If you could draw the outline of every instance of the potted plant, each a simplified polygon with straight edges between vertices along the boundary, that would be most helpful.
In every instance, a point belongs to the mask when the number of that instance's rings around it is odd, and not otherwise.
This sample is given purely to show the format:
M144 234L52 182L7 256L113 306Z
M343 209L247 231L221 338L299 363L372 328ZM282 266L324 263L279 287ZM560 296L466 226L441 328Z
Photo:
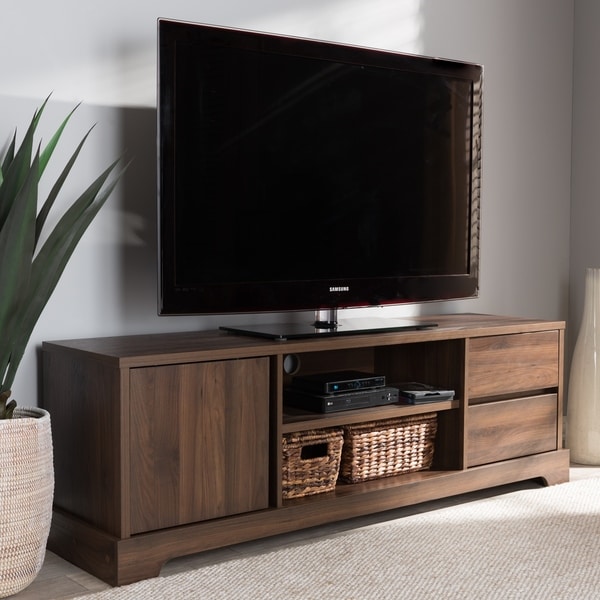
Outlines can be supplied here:
M36 110L22 141L18 144L15 132L0 163L0 597L14 594L31 583L42 566L51 519L54 484L50 415L41 408L20 408L11 396L11 388L19 365L32 332L67 263L83 234L113 190L121 174L114 171L121 160L114 161L64 212L53 227L48 227L47 218L91 130L82 139L41 204L38 197L39 182L66 126L77 106L67 116L44 148L34 144L35 133L49 98Z

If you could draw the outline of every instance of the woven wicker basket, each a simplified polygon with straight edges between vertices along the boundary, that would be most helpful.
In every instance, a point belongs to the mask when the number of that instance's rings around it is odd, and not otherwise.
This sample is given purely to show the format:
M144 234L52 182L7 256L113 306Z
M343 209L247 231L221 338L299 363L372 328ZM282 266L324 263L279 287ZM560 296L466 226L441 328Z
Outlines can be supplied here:
M346 482L353 483L427 469L431 466L434 450L434 441L437 429L437 413L425 414L348 426L344 427L344 444L340 469L340 479Z
M282 439L283 461L282 484L282 494L284 499L298 497L330 491L335 488L339 470L343 441L343 431L340 427L306 431L298 433L285 434Z
M27 587L35 578L42 566L51 522L54 485L53 454L49 412L36 408L17 408L13 419L0 421L0 598L12 595Z

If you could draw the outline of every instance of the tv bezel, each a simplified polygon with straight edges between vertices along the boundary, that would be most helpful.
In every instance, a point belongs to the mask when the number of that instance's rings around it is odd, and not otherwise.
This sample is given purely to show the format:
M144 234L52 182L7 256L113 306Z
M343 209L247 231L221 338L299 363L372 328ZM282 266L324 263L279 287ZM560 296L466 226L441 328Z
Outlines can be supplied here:
M157 103L159 276L158 311L160 315L193 315L263 313L386 306L477 297L479 292L479 254L482 104L483 96L483 68L480 64L408 54L326 41L160 18L158 22L158 99ZM313 281L236 282L182 288L175 282L174 253L174 213L177 200L174 196L174 180L176 143L173 137L174 108L173 95L177 43L196 43L199 37L217 36L238 47L338 61L406 69L414 71L465 78L472 82L471 173L470 190L470 240L468 272L449 275L366 278L358 280L332 279Z

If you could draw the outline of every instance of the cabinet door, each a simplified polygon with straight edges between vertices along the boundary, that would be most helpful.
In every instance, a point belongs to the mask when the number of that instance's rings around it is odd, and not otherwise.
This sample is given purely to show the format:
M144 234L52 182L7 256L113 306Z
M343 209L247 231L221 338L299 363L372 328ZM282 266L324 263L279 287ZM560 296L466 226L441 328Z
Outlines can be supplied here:
M268 502L269 417L269 358L257 358L132 369L130 382L131 402L130 480L131 484L131 532L137 533L267 508Z

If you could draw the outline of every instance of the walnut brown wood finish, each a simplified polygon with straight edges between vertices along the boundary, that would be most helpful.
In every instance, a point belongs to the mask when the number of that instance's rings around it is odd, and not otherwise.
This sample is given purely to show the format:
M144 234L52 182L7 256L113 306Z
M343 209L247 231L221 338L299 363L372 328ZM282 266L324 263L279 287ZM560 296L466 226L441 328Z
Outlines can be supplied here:
M467 466L474 466L522 456L556 450L557 408L557 394L549 394L540 396L506 400L477 405L469 408L469 421L467 441ZM515 419L517 413L519 418Z
M498 394L517 393L533 389L543 389L557 387L559 378L559 357L558 330L545 332L495 336L489 336L470 340L469 349L469 397L474 398Z
M268 504L269 399L268 358L256 358L131 369L131 530L133 534L267 508Z
M561 448L564 323L483 315L445 315L433 318L440 326L428 330L282 342L240 337L218 332L134 336L43 343L44 406L52 413L56 462L56 503L49 548L115 586L157 575L163 563L173 557L530 478L542 478L548 485L568 480L568 451ZM333 492L283 501L281 491L281 434L434 411L438 412L438 431L432 469L356 484L338 484ZM301 374L348 369L372 371L386 376L388 383L417 379L452 387L457 392L454 400L419 406L392 405L321 415L283 407L284 389L291 377L283 369L285 356L294 354Z

